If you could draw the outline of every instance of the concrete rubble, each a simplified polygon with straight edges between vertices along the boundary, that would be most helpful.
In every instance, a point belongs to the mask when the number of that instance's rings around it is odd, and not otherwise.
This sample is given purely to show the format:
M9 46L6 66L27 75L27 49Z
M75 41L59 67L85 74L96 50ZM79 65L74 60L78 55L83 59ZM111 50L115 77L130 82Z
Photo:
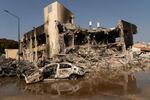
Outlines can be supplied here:
M111 49L107 49L103 47L98 47L90 48L89 52L86 47L87 46L76 49L72 49L64 56L61 55L62 57L59 56L57 59L58 62L65 61L71 62L72 63L78 66L80 66L84 67L89 70L90 74L86 76L93 78L98 77L103 79L107 79L107 78L112 79L119 78L116 76L121 76L124 74L131 74L137 71L144 71L148 70L150 66L149 63L148 59L143 58L138 56L139 55L133 55L136 57L132 58L133 54L133 53L131 50L127 51L124 53L122 53L116 50L115 48ZM58 58L61 58L59 61ZM104 78L105 76L106 78Z
M0 76L15 76L17 74L16 71L17 69L16 64L14 59L6 59L2 57L1 59L0 57Z
M150 66L150 60L149 58L145 58L139 55L132 52L132 50L127 50L123 53L119 51L116 50L116 48L108 48L107 46L103 46L91 47L88 51L88 46L85 46L81 47L69 48L64 55L59 55L47 61L44 62L46 62L45 64L51 63L54 62L60 63L61 62L69 62L77 66L80 66L85 68L86 71L87 69L89 73L86 74L84 78L86 79L93 78L98 78L102 80L104 79L109 81L118 80L118 78L120 78L124 75L128 75L138 71L145 71L149 70ZM38 82L43 80L43 76L42 73L39 72L39 68L35 66L34 65L33 63L26 61L22 61L20 62L20 66L16 65L19 63L16 60L12 59L6 59L2 58L0 61L0 76L13 76L17 75L20 79L23 76L25 79L26 83L33 83Z

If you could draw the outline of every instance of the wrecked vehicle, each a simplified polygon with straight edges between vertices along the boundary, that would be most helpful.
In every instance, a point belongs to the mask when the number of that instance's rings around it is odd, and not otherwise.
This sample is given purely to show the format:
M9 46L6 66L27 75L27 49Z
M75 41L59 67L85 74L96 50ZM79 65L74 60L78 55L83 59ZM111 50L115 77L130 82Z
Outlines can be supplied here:
M43 74L43 77L46 78L53 79L51 78L58 79L63 79L67 78L71 80L75 80L79 78L79 77L84 75L86 71L85 72L84 68L80 67L78 67L70 63L64 62L62 63L52 63L47 65L40 69L40 70Z
M43 80L43 78L42 74L37 67L34 66L34 64L27 61L21 61L20 64L19 68L17 70L17 75L19 78L24 77L25 81L27 84L31 83L35 83Z
M41 73L39 73L41 72L37 70L37 71L32 72L31 74L27 76L28 75L23 74L23 75L25 79L25 81L27 84L39 82L39 81L43 80L43 77Z
M7 76L7 77L14 76L18 76L20 78L24 77L22 78L24 78L26 83L28 84L29 83L33 83L38 82L42 80L43 80L43 78L42 74L36 66L34 66L34 64L30 62L21 60L18 64L18 61L17 60L9 58L10 59L6 59L4 58L0 60L0 77ZM19 63L19 67L18 65Z

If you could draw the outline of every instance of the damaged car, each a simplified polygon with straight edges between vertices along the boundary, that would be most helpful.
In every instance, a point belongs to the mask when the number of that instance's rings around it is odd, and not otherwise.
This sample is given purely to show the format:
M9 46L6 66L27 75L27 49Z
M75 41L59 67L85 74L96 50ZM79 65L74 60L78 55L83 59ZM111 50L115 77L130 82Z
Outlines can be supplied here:
M34 66L34 64L30 62L26 61L22 61L21 60L20 65L17 70L17 76L20 78L24 78L26 83L29 84L38 82L43 80L43 75L42 74L36 66Z
M64 62L62 63L53 63L46 65L42 68L40 70L43 74L44 79L66 79L75 80L79 78L80 77L84 76L85 72L84 68L82 67L78 67L70 63Z
M28 75L24 74L21 74L24 76L25 80L26 83L29 84L38 82L43 80L43 77L41 73L39 72L41 71L36 70L38 71L35 71Z

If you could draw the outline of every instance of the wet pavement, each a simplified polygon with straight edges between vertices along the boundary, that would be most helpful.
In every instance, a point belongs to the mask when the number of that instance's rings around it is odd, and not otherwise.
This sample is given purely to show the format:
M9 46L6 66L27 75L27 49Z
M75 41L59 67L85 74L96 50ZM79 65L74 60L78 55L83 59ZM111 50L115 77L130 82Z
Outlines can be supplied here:
M17 77L1 77L0 80L0 100L51 100L100 100L149 100L150 98L150 72L141 72L133 75L129 75L128 77L128 81L127 83L123 81L121 82L107 82L101 81L98 79L90 79L88 80L82 79L74 81L66 80L54 80L41 82L34 84L29 84L27 85L24 81L24 79L19 80Z

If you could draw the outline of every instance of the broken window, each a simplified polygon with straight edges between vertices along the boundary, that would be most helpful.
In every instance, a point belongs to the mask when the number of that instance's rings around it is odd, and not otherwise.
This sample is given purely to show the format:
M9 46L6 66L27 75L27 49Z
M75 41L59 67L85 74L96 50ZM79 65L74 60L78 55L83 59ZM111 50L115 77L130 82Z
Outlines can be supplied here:
M44 44L46 44L46 34L44 33L38 36L37 37L37 44L38 46Z
M32 40L32 48L35 48L35 37L33 37Z
M94 45L99 44L106 44L107 42L107 35L103 33L93 33L91 34L90 35L90 44Z
M88 43L87 35L81 33L77 33L76 35L75 33L75 45L84 45Z
M60 33L64 32L65 28L64 30L63 24L62 26L60 23L56 23L59 25L57 25L59 32Z
M71 66L67 64L60 64L60 69L67 68L71 68Z
M52 5L48 5L48 13L52 12Z
M115 36L111 34L108 34L108 39L107 37L108 43L115 43Z
M114 43L116 42L115 37L117 37L113 34L108 34L110 33L106 34L103 32L98 33L100 32L96 33L91 33L90 36L90 44L94 45L101 44Z
M65 46L68 47L72 45L72 41L73 37L70 35L64 35L64 38Z

